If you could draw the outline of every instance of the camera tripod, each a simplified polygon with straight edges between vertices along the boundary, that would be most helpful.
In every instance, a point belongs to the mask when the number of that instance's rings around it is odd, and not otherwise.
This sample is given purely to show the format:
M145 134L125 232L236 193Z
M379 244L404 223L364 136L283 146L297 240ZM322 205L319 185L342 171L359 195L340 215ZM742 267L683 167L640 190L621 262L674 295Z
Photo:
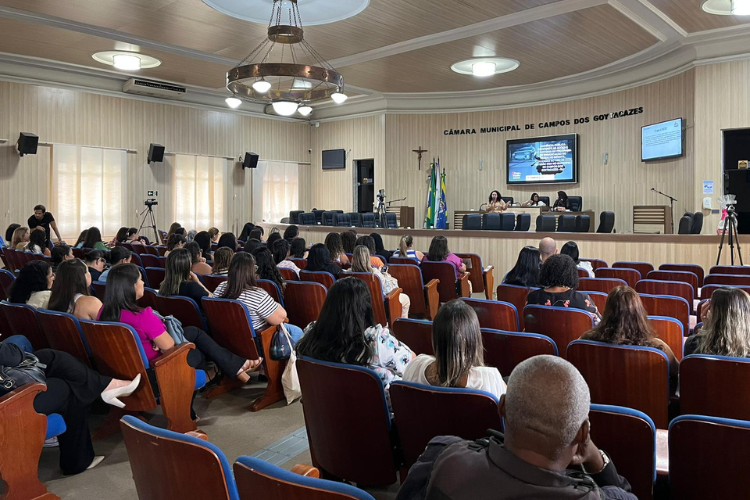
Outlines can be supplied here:
M157 244L161 242L161 238L159 236L155 219L155 215L152 208L152 205L147 205L145 209L139 214L139 217L143 217L139 229L139 234L144 227L153 229L155 238L154 240ZM147 218L150 224L146 224Z
M731 265L734 266L734 246L736 242L738 256L740 265L744 265L742 259L740 246L736 223L736 216L731 205L724 223L717 258L716 265L720 265L720 260L726 234L728 233L728 238L730 250L730 255Z

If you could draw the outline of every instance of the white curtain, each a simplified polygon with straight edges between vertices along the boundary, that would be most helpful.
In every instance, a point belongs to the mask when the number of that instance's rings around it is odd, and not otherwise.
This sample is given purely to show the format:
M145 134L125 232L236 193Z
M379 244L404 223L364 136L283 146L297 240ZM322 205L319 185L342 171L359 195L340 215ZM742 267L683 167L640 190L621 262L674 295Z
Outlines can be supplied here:
M61 234L64 238L75 239L82 230L94 226L99 228L104 236L114 236L122 223L123 201L126 195L124 177L127 162L126 151L69 145L54 145L52 149L52 208Z
M168 155L166 159L168 167L173 171L173 207L174 219L187 228L202 231L214 227L222 228L226 226L225 195L224 191L228 168L228 161L224 158L187 155Z
M259 161L257 167L253 173L253 221L262 221L276 223L288 216L290 211L299 208L299 167L297 163L277 161Z

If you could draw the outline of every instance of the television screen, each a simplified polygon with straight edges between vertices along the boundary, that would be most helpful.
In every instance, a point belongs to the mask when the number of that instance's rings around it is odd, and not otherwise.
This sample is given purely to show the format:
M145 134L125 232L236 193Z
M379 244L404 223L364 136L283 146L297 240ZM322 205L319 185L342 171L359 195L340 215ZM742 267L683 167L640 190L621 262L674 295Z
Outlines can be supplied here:
M642 162L680 157L684 155L684 135L683 118L676 119L642 127Z
M325 171L325 169L346 169L346 153L344 149L338 149L336 150L322 150L322 167Z
M556 183L578 183L578 156L577 152L578 140L578 134L563 135L511 140L507 140L507 184L512 185Z

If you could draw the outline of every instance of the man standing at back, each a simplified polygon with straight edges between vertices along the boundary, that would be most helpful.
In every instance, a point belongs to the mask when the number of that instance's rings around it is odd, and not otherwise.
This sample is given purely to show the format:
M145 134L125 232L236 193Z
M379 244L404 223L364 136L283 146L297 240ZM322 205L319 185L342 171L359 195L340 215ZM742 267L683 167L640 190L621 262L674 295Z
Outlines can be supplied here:
M51 234L50 228L56 233L58 243L62 243L62 239L58 229L54 218L51 213L47 212L45 206L41 205L34 206L34 214L27 221L29 227L32 231L37 228L41 228L45 231L47 243L49 243Z
M491 437L473 442L447 436L434 438L409 473L397 496L397 500L496 500L529 499L636 500L627 481L618 474L608 455L597 448L591 440L588 416L590 401L589 388L581 375L570 363L555 356L536 356L521 363L512 371L505 395L501 396L499 410L505 421L505 435L493 431Z
M543 264L549 257L558 253L555 240L549 237L545 237L540 241L539 246L540 256Z

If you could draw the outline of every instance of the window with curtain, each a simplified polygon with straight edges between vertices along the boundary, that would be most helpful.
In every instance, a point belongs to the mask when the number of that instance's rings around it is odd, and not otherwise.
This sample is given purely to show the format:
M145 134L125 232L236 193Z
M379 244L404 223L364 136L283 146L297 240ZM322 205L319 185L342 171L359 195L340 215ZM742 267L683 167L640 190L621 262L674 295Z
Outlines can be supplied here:
M293 162L271 161L260 161L253 173L253 219L269 222L280 222L281 218L288 217L290 211L298 208L299 203L298 164Z
M187 155L168 155L166 163L171 164L173 175L173 200L174 220L180 222L185 228L201 231L214 227L222 228L226 227L225 186L228 168L228 161L224 158Z
M53 201L51 210L54 215L63 238L75 239L82 230L94 226L99 228L104 236L114 236L122 223L124 193L124 177L128 154L123 150L108 149L70 145L54 145L52 149L52 193Z

